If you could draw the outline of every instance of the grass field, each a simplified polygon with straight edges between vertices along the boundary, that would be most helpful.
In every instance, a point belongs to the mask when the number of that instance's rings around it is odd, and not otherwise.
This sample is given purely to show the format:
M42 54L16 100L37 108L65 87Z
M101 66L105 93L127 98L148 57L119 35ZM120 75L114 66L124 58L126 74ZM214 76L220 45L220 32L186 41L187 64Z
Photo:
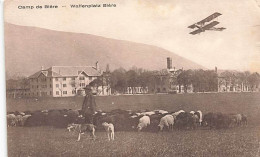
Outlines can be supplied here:
M207 157L214 156L226 157L229 156L254 157L259 155L259 144L258 140L259 136L259 127L252 127L221 130L207 130L185 131L179 131L155 133L141 132L140 133L134 132L116 132L115 137L115 141L109 142L107 139L105 132L97 132L97 138L94 142L88 135L83 135L81 141L76 142L77 134L68 132L64 129L60 129L47 127L36 127L32 128L8 128L8 154L10 157L17 156L72 156L149 156L181 156L185 157L192 156L203 156Z
M8 152L9 156L100 156L183 156L239 156L259 156L260 120L260 93L210 93L206 94L193 94L171 95L152 95L118 96L96 97L98 108L107 111L118 108L135 110L144 109L163 109L171 111L182 109L187 111L200 109L204 112L243 113L247 114L249 119L249 127L234 128L222 130L212 130L200 129L193 131L179 131L154 133L144 132L115 132L115 141L109 142L106 138L105 132L96 132L97 140L91 140L88 135L83 135L81 142L76 142L77 135L66 131L66 129L62 129L47 127L18 127L8 128ZM36 101L33 99L11 99L7 100L7 111L16 111L35 110L57 108L61 109L63 108L80 109L83 99L81 96L71 98L54 98L40 99Z

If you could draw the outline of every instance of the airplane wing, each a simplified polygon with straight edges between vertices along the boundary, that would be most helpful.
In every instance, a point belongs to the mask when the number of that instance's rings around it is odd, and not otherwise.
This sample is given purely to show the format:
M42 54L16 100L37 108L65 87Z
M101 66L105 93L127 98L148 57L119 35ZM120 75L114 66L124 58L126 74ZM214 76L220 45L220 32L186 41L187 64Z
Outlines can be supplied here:
M200 21L192 25L191 25L187 27L193 29L197 27L197 25L201 25L205 24L205 23L210 21L221 15L223 15L217 12L215 12L215 13Z
M221 31L227 28L221 27L219 28L213 28L213 30L217 31Z
M210 23L201 28L196 30L192 32L189 33L193 35L206 31L204 30L210 30L210 29L220 23L216 21L214 21Z
M199 22L197 24L201 25L214 19L221 15L223 15L217 12L215 12L215 13L211 15Z
M199 33L203 32L202 29L198 29L194 31L189 33L190 34L194 35Z
M220 23L216 21L214 21L210 23L201 28L203 30L210 30L210 29Z

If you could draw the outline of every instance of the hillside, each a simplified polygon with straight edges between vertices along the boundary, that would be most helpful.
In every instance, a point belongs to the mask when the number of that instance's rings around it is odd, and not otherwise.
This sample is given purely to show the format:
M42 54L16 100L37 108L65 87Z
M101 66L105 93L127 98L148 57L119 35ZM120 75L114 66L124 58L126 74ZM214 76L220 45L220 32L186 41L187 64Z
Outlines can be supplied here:
M96 61L99 61L100 67L104 69L107 63L109 64L111 69L122 67L127 69L134 66L150 70L158 70L166 67L166 57L172 57L173 67L179 68L183 67L185 69L192 69L203 68L202 66L175 54L174 53L158 47L144 44L106 38L89 34L73 33L56 31L33 27L13 25L14 24L5 23L5 46L6 66L7 76L20 75L27 76L41 69L41 65L47 68L54 65L70 65L68 66L77 65L94 65Z

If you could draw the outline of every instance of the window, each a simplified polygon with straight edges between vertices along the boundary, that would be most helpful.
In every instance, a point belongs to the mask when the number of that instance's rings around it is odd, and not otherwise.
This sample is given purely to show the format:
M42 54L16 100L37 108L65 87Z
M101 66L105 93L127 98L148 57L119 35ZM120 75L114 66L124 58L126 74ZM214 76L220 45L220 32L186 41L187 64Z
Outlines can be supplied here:
M80 83L80 87L85 87L85 83Z
M89 80L90 80L94 79L90 76L89 75Z
M32 88L34 88L34 85L32 85Z
M72 77L71 80L75 80L75 77Z
M50 91L50 95L52 95L52 91Z
M58 81L58 78L55 78L55 81Z
M52 88L52 84L50 84L50 88Z
M79 79L80 80L85 80L85 77L84 76L80 76Z
M45 78L41 78L42 83L43 82L46 82L48 80Z
M43 85L40 87L44 88L47 88L47 85Z
M37 87L38 89L38 84Z
M66 77L62 79L64 80L62 81L66 81Z
M59 84L56 84L57 89L59 86Z
M52 81L52 78L50 78L50 81Z
M67 85L65 84L63 84L63 87L67 87Z
M59 95L59 91L56 91L56 95Z
M63 94L67 94L67 91L63 91Z
M75 84L71 84L72 87L75 87Z
M76 91L74 90L72 90L72 94L76 94Z

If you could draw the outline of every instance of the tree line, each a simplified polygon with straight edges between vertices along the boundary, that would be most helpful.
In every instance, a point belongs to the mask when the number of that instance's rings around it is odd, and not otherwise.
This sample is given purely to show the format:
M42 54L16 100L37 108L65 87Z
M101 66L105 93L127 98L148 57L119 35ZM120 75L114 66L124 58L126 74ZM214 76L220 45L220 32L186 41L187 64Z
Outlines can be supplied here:
M240 84L242 83L250 87L250 90L254 90L255 87L259 89L260 80L260 76L258 72L251 73L247 71L243 72L224 71L218 75L214 70L201 70L203 69L195 70L178 70L178 73L167 72L167 70L155 71L146 70L141 68L132 67L128 70L121 68L116 69L112 71L107 69L102 76L97 79L93 80L89 85L98 86L109 86L114 94L116 92L122 93L126 93L127 87L148 87L149 91L156 86L167 83L184 87L184 92L187 92L188 86L192 84L193 88L193 92L218 92L218 83L219 85L218 77L222 78L226 83L230 83L231 85ZM6 85L7 89L24 88L28 88L29 83L28 79L22 77L14 81L13 79L7 80Z
M226 83L228 82L231 86L242 83L250 87L250 91L254 89L254 87L258 87L260 83L260 76L257 72L251 73L247 71L243 72L234 72L226 70L219 74L218 74L213 70L201 70L203 69L195 70L181 70L181 72L173 74L169 72L155 71L151 71L140 68L134 67L128 70L122 68L118 68L111 72L106 72L106 84L109 84L111 89L120 93L125 93L128 86L129 87L149 87L149 90L157 85L161 84L160 80L161 81L168 81L169 85L172 84L184 87L184 92L187 92L188 86L192 84L193 88L193 92L218 92L218 83L219 85L218 77L222 78Z

